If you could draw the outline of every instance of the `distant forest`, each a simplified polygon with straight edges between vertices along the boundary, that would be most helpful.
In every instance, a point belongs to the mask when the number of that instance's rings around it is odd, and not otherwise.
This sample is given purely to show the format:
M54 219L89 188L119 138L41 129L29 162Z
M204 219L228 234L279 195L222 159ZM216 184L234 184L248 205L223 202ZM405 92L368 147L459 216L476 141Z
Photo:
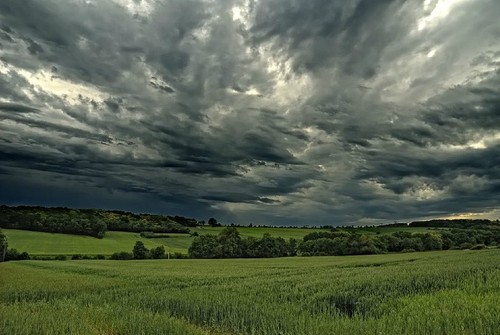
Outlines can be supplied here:
M196 220L179 216L167 216L147 214L136 214L129 212L111 210L89 209L74 209L62 207L57 207L51 208L35 206L25 206L11 207L3 205L0 208L0 227L5 228L29 230L47 232L86 235L102 238L107 230L118 231L136 232L175 233L189 233L189 227L193 227L198 224Z
M419 221L414 221L409 224L410 227L416 227L453 228L460 228L465 229L472 228L479 229L483 228L500 227L500 222L497 220L493 221L486 219L455 219L451 220L443 219L435 219L437 220Z

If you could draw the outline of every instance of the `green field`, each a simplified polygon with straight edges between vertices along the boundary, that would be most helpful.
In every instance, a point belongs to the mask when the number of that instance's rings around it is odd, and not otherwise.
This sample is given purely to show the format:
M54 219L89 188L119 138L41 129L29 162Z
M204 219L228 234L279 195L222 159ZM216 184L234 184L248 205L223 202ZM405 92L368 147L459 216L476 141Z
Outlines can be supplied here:
M0 263L0 328L3 334L264 334L482 334L497 334L500 326L500 249L476 251L448 251L392 254L388 255L267 259L106 261L27 261Z
M89 236L48 233L22 230L6 229L1 229L8 238L10 248L14 248L20 251L26 251L31 255L71 255L75 254L94 255L98 254L109 255L115 252L130 251L138 240L142 241L148 249L163 244L168 252L186 254L194 238L186 234L169 234L170 238L159 238L151 239L143 238L137 233L108 231L103 239L99 239ZM276 237L301 239L309 233L317 231L328 231L324 229L304 228L283 228L237 227L242 237L255 237L260 238L266 233ZM386 233L392 233L396 231L424 232L429 230L425 228L378 228L356 228L355 230L365 234ZM204 227L189 228L199 234L218 234L226 227Z
M105 238L101 239L88 236L50 233L9 229L1 229L7 237L10 248L14 248L20 251L26 251L31 255L63 255L82 254L93 255L98 254L109 255L115 252L126 251L131 251L136 241L143 241L147 248L151 248L160 245L166 245L168 251L173 252L187 252L187 248L190 244L190 237L183 234L173 234L169 239L149 239L140 237L138 233L118 232L107 232Z

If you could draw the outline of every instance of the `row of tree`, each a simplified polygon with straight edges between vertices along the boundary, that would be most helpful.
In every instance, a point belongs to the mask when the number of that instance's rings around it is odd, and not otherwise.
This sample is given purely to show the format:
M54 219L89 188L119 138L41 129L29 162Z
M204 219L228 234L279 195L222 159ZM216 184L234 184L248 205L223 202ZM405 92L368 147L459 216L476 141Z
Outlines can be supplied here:
M428 233L414 233L401 231L390 234L373 235L359 234L352 232L317 232L305 236L302 243L298 245L297 253L304 256L321 255L349 255L374 254L390 252L419 251L438 250L479 248L483 246L496 245L500 245L500 235L498 230L474 229L453 229L449 230L438 230Z
M292 239L288 241L280 237L272 237L268 234L264 234L263 238L256 238L252 237L242 238L235 227L227 227L217 235L202 235L196 236L188 250L190 258L265 258L291 256L296 255L296 245L297 241Z
M27 230L60 233L67 233L83 235L88 235L100 238L103 237L107 228L106 223L95 213L89 211L83 213L79 210L74 210L59 208L50 208L21 206L17 207L0 206L0 225L2 228L23 229Z
M449 228L466 229L472 228L477 229L500 229L500 220L476 219L454 219L450 220L446 219L434 219L436 220L420 221L416 221L409 223L409 227Z
M119 252L112 254L110 258L114 260L121 260L142 259L160 259L165 258L166 253L164 246L159 246L151 249L147 249L142 241L136 241L136 242L131 252Z
M464 249L479 248L491 245L500 245L500 235L498 230L476 229L462 229L438 230L427 233L414 233L401 231L390 234L371 235L361 234L351 231L334 230L323 232L314 232L305 236L302 241L291 239L287 241L280 237L272 237L267 233L261 238L242 238L235 227L227 227L218 235L202 235L195 238L189 249L189 258L247 258L296 256L348 255L377 254L391 252L426 251L431 250Z
M138 232L148 231L158 233L189 233L189 227L196 226L196 220L177 216L173 217L167 216L147 214L136 214L128 212L91 209L72 209L61 207L52 208L33 206L25 206L11 207L3 205L0 208L0 227L7 228L59 233L64 233L95 236L93 237L102 238L107 230Z

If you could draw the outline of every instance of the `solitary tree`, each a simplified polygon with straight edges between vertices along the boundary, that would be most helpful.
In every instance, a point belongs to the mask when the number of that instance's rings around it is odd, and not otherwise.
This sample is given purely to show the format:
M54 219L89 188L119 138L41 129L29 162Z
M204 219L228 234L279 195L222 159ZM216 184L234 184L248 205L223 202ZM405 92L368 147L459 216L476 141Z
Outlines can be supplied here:
M208 220L208 224L213 227L217 226L218 224L216 219L212 217Z

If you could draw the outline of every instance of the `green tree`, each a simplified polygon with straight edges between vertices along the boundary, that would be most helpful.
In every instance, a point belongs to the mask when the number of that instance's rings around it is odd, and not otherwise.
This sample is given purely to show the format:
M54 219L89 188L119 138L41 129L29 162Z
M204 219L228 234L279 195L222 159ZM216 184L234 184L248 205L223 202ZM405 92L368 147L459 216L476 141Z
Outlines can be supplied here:
M234 258L242 256L241 244L241 240L240 235L237 229L233 227L228 227L221 231L218 237L218 241L220 245L220 251L221 257L226 258Z
M337 238L333 239L327 238L322 237L322 238L312 240L308 240L303 242L299 245L299 250L302 255L318 256L337 255L340 253L337 250L337 246L339 245L337 240L341 239L343 238Z
M295 239L291 238L288 243L287 246L287 255L290 256L296 256L297 254L297 247L299 243L299 241Z
M150 250L150 254L151 258L155 259L159 259L164 258L165 254L165 250L164 246L159 246L155 248L153 248Z
M11 248L13 249L8 249L6 254L5 261L14 261L19 260L20 256L20 254L17 249L15 249Z
M220 226L220 224L218 224L216 219L212 217L210 219L209 217L208 224L213 227L218 226Z
M136 241L136 242L132 251L133 257L135 259L144 259L148 258L148 249L145 247L143 242L141 241Z
M121 252L117 252L112 254L110 258L110 259L115 260L129 260L133 259L133 257L132 253L123 251Z
M423 249L426 250L441 250L443 246L443 239L441 235L436 234L426 233L421 237L423 245Z
M221 258L220 249L220 245L217 236L209 234L206 235L202 235L195 237L191 245L188 250L189 256L192 258Z

